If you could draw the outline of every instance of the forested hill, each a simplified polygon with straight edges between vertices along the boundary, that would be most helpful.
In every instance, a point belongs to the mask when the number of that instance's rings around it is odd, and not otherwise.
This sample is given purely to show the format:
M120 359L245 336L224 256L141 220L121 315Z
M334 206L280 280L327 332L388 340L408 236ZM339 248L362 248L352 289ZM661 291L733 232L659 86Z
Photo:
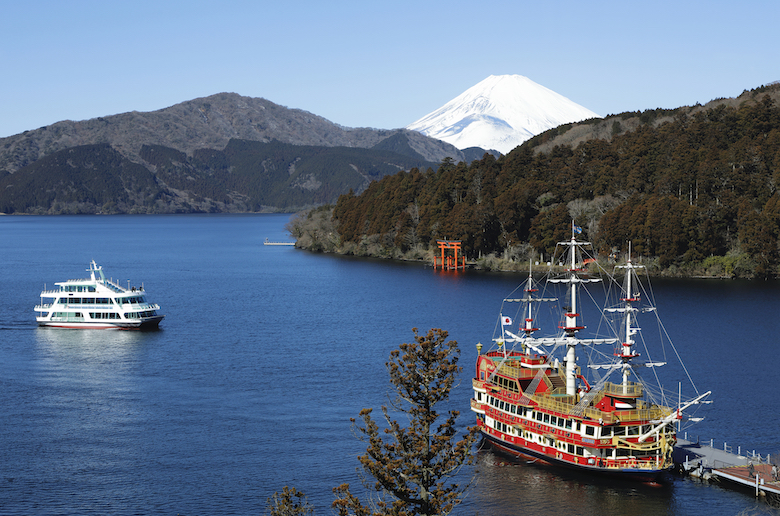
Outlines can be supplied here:
M292 211L334 201L351 188L360 192L374 179L413 167L434 166L446 156L462 161L464 153L448 144L405 129L387 130L343 127L306 111L286 108L264 99L223 93L184 102L158 111L126 113L77 122L65 121L0 139L0 213L56 214L67 213L138 213Z
M780 111L780 87L776 84L701 106L614 115L605 119L558 128L537 137L498 159L488 156L469 165L447 161L437 170L401 172L372 183L361 195L341 195L333 211L333 222L340 238L334 251L399 257L404 253L423 257L439 239L461 240L468 257L485 267L498 266L501 259L526 263L529 256L549 256L556 242L566 239L573 218L603 256L625 251L629 241L633 242L633 252L662 274L777 277L778 273L778 236L780 232ZM578 143L543 148L569 131L578 134ZM313 247L328 247L319 241ZM594 137L583 137L589 131Z

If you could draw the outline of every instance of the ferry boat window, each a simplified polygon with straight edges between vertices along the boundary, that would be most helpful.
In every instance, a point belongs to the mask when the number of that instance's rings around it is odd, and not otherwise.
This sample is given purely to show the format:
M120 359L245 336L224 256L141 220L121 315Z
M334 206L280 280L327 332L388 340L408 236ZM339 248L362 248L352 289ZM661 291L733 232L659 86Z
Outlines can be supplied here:
M578 421L576 423L576 431L579 432L581 431L581 423L582 422Z
M568 419L565 422L565 428L571 430L572 428L572 420Z
M549 424L550 419L550 415L545 413L544 416L544 420L542 421L546 424Z
M584 455L584 449L583 447L577 446L576 449L576 454L579 455Z
M575 447L573 444L569 444L568 443L567 448L568 453L574 454L575 452Z
M595 434L595 427L594 427L590 425L586 425L585 428L585 434L589 436L594 436Z
M485 379L485 371L480 371L480 380L484 381Z
M516 414L517 405L511 404L510 407L510 411L512 414Z
M535 418L536 420L541 422L543 418L543 416L541 412L539 412L535 414Z
M639 433L640 427L634 426L630 426L632 427L628 427L628 435L634 435L632 436L639 435Z
M621 426L619 426L614 428L614 435L617 436L625 436L626 434L626 428Z
M601 436L604 437L611 437L612 433L612 427L602 427L601 432Z

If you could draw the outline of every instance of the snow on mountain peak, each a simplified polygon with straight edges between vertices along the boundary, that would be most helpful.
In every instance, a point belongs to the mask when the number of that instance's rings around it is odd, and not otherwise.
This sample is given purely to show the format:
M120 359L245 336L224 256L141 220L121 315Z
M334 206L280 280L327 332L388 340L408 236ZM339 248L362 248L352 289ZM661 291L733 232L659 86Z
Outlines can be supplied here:
M451 144L460 149L471 147L480 147L487 150L494 149L505 154L535 135L557 126L600 116L553 91L540 85L521 75L491 75L440 108L405 127Z

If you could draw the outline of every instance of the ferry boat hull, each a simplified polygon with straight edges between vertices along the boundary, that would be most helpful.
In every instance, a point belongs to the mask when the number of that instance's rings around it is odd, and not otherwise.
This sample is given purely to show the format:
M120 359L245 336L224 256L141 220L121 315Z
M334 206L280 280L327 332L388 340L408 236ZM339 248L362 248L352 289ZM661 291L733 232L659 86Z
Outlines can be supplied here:
M60 322L43 320L38 320L38 326L43 327L73 329L107 329L130 330L152 330L159 329L160 322L164 319L164 315L158 315L138 322L116 323L112 324L91 322L77 323Z

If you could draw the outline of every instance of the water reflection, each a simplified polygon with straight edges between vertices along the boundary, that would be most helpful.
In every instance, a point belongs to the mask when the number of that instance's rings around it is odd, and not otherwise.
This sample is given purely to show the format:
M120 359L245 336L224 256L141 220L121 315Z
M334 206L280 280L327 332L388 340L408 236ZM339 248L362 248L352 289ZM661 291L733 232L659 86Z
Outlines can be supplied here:
M478 483L469 494L469 505L480 508L480 513L509 515L532 514L625 515L668 514L672 503L673 485L666 483L651 485L608 478L586 476L547 466L537 465L499 455L485 447L477 455Z
M35 331L34 343L40 359L47 361L52 360L63 366L80 367L100 375L100 371L105 371L107 366L120 367L127 364L133 360L137 354L139 349L145 345L146 340L144 332L113 330L87 330L38 327Z

